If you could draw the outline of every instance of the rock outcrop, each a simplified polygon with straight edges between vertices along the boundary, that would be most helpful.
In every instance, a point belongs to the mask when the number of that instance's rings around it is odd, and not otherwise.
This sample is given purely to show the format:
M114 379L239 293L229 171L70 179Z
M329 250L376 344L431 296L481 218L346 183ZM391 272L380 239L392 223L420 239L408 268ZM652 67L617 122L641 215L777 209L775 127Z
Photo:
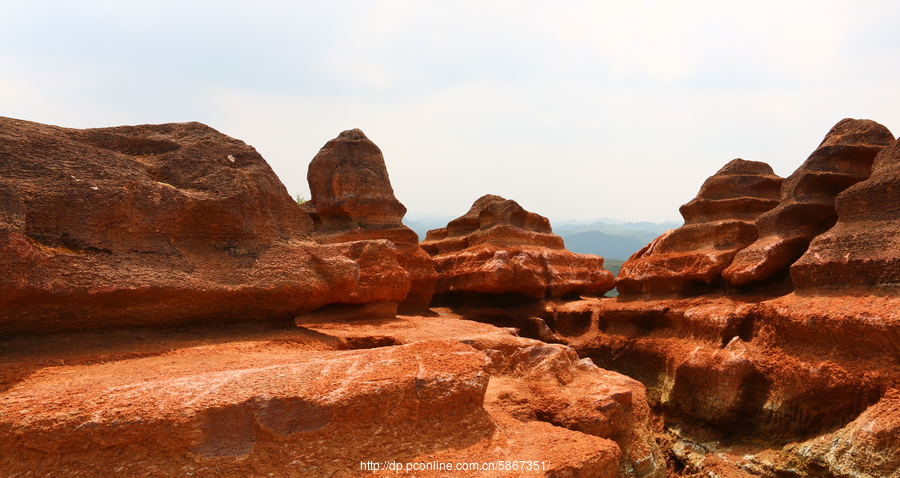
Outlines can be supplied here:
M478 199L466 214L450 222L447 227L430 231L420 246L433 257L439 277L435 293L446 297L473 294L517 294L539 300L584 295L601 295L613 288L613 275L603 268L603 258L591 255L578 254L565 250L563 239L553 233L549 221L543 216L527 211L514 201L493 195L487 195Z
M622 295L649 294L676 294L691 295L708 292L722 284L721 274L738 252L757 239L756 218L778 205L782 178L778 177L766 163L734 159L703 183L697 197L679 208L686 224L664 234L636 253L621 266L615 287Z
M778 207L778 179L765 164L736 161L705 183L698 198L682 208L686 225L659 238L623 265L616 285L623 296L616 299L590 299L550 305L540 317L550 330L545 333L603 367L641 380L653 408L662 413L676 470L687 476L820 476L899 477L897 385L900 375L900 300L897 296L900 266L896 250L900 239L900 145L883 126L869 120L844 120L837 124L810 158L783 184ZM737 287L721 287L725 278ZM795 292L784 291L792 281Z
M846 189L836 199L837 222L834 227L815 238L804 255L791 268L791 276L797 291L856 289L877 293L897 294L896 286L900 281L900 205L900 141L896 141L880 152L873 162L871 177Z
M507 330L446 315L437 318L405 317L390 320L309 324L307 329L278 330L250 324L228 329L198 326L179 333L125 330L0 342L5 353L0 361L0 472L4 475L30 474L229 477L250 476L394 476L399 472L419 476L480 476L662 477L665 473L664 457L657 445L643 385L579 359L570 348L517 337Z
M0 117L0 476L396 476L539 476L616 477L715 476L900 478L900 253L900 143L875 122L844 120L784 185L766 164L735 159L704 183L697 198L680 208L686 225L661 236L622 266L619 298L594 298L614 285L602 258L569 253L544 218L498 196L484 196L465 215L428 234L420 249L400 222L405 208L394 198L380 151L357 130L346 132L323 147L309 171L314 200L298 208L254 148L198 123L74 130ZM794 251L811 237L807 251L789 268L795 291L761 287L783 275ZM397 315L398 305L425 311L436 287L436 299L461 306L455 310L432 308L429 316ZM865 166L879 147L867 180ZM462 317L511 325L503 328Z
M546 320L565 343L603 368L622 373L641 381L654 408L665 413L668 431L673 434L675 456L695 472L734 468L734 477L758 469L751 476L781 476L792 469L796 476L893 476L898 457L893 432L897 431L896 384L900 377L900 299L869 296L806 297L790 294L764 301L734 300L720 295L677 299L588 299L549 309Z
M356 301L403 299L396 286L374 273L368 286L370 298L357 293L361 269L352 247L318 245L307 237L313 227L256 149L200 123L149 125L77 130L0 117L0 333L40 333L93 328L178 324L195 321L284 320L356 294ZM380 254L379 264L363 264L362 270L393 268L402 274L391 247L374 245L362 259Z
M337 138L327 142L310 163L307 177L312 198L301 207L310 217L316 226L312 236L315 241L325 244L334 244L362 240L385 239L393 243L397 251L396 258L409 275L408 292L399 305L400 313L426 313L430 304L437 278L431 258L419 247L416 233L401 223L407 209L395 198L381 150L358 129L343 131Z
M887 128L871 120L844 119L832 128L819 146L799 168L785 180L781 190L781 201L777 207L760 215L756 222L760 238L737 254L730 265L721 274L731 285L744 286L756 284L778 276L787 276L789 266L803 255L813 238L831 228L836 223L835 197L845 189L869 177L873 159L880 150L894 142L894 137Z

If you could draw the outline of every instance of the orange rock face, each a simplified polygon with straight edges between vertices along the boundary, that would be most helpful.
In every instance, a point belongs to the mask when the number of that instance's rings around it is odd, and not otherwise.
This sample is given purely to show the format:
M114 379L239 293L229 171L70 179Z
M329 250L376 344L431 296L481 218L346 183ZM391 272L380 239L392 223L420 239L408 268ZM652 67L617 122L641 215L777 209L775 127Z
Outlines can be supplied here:
M667 232L636 253L623 264L616 280L616 288L622 295L647 294L696 294L710 291L722 283L721 274L738 252L757 239L756 218L778 204L782 179L774 174L771 168L765 163L735 159L705 181L697 197L679 209L686 223L680 228Z
M433 257L439 277L435 293L444 295L465 294L520 294L537 299L566 297L582 295L601 295L613 287L613 275L603 268L603 259L597 256L578 254L565 250L562 238L552 233L549 221L542 216L526 211L516 202L491 194L478 199L466 214L450 222L447 227L430 231L421 245Z
M446 316L438 318L407 317L391 320L310 324L311 329L275 330L259 325L240 325L229 329L196 327L182 331L126 330L1 341L0 378L0 474L30 474L232 477L253 476L392 476L409 465L490 463L494 468L409 472L418 476L480 476L664 477L664 460L655 440L643 387L637 382L578 359L570 348L512 336L508 330Z
M900 241L900 209L897 205L900 198L900 142L896 141L880 152L874 160L871 177L848 188L836 198L837 222L834 227L815 238L806 252L791 268L791 276L798 291L810 291L820 289L836 290L854 288L894 294L896 285L900 280L900 255L897 247Z
M756 222L760 238L752 244L738 252L731 265L721 273L727 281L736 286L758 284L776 275L786 273L789 266L805 252L813 238L831 228L836 223L835 198L839 193L869 176L873 160L879 151L893 142L894 138L888 129L874 121L846 119L835 125L815 151L782 185L780 205L760 215Z
M778 180L767 167L735 161L705 183L698 198L682 208L686 226L663 235L623 265L616 285L624 296L618 299L588 300L550 307L544 320L556 338L602 366L641 380L654 407L665 415L673 456L686 476L897 476L897 384L900 379L900 321L896 284L900 281L897 253L900 192L900 145L884 127L868 119L839 121L808 160L782 185L779 205L775 207ZM786 294L783 285L792 283L796 290ZM695 297L650 296L676 293ZM722 277L735 287L723 287Z
M285 319L330 303L343 301L357 286L360 267L339 249L320 246L307 239L312 227L263 158L252 147L198 123L132 126L75 130L0 117L0 319L0 333L49 332L90 328L175 324L201 320L223 321Z
M890 434L896 429L896 384L900 374L900 303L897 298L854 295L827 297L810 297L790 294L770 300L734 300L718 295L684 299L591 299L552 308L547 321L561 340L602 367L639 379L647 388L647 394L654 408L665 412L668 428L676 438L675 454L695 472L734 468L734 477L755 469L760 476L777 476L792 468L802 474L829 470L835 476L863 470L858 476L892 476L897 458L895 441ZM874 461L863 456L881 457Z
M307 176L312 198L301 207L312 219L315 224L313 239L320 243L330 244L364 240L387 239L393 243L397 250L396 259L410 277L407 292L398 307L402 313L425 313L429 307L437 278L431 258L419 247L417 234L401 223L407 209L395 198L381 150L359 130L355 129L343 132L324 146L310 163Z

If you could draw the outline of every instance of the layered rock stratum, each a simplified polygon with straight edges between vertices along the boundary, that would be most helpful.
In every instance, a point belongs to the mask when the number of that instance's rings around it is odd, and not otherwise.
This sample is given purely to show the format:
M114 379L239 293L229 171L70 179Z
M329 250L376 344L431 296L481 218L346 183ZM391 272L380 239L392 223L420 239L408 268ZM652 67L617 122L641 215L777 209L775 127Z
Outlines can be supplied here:
M900 425L896 400L900 378L900 304L899 298L850 293L828 297L799 296L794 293L771 299L730 298L720 294L678 299L583 300L549 308L545 320L561 340L602 367L636 378L646 386L651 406L665 417L673 455L686 476L815 476L900 477L900 449L894 435Z
M839 121L805 163L783 183L780 196L775 195L777 180L766 165L738 164L742 183L751 167L765 176L734 188L733 173L708 179L697 199L682 208L686 226L663 235L623 265L616 284L623 296L613 300L586 300L551 305L542 318L557 338L600 366L632 376L644 383L652 407L665 417L676 474L687 476L733 476L900 477L900 453L895 435L898 428L897 397L900 380L900 309L895 284L900 281L896 265L896 178L900 147L886 128L871 120ZM743 233L722 234L718 228L731 223L731 230ZM740 204L747 195L757 198L749 207Z
M873 160L880 150L894 142L894 137L886 127L870 120L843 119L830 130L819 146L799 168L785 180L781 190L781 201L776 207L760 215L756 221L759 237L756 241L738 252L730 265L721 274L731 285L744 286L761 283L778 274L784 275L792 264L804 254L813 238L833 227L838 217L835 207L835 197L849 187L869 177Z
M722 285L721 273L731 262L738 252L754 242L758 236L756 221L759 216L778 205L782 179L775 174L769 165L761 162L736 159L727 164L704 182L696 198L679 208L685 224L664 234L630 257L621 267L615 285L620 294L688 295L705 293Z
M314 202L301 209L254 148L198 123L77 130L3 118L0 122L0 288L0 474L7 476L383 476L413 470L420 476L664 476L666 466L641 383L598 368L566 347L518 337L513 331L459 319L447 311L440 317L396 317L395 312L422 283L406 252L431 260L399 224L404 209L393 197L379 150L356 129L326 144L309 169ZM414 307L428 307L430 290L414 296Z
M320 243L329 244L378 239L390 240L397 250L396 258L408 274L408 292L398 307L401 313L426 313L430 304L437 277L432 260L418 244L418 235L400 222L407 210L395 197L381 150L358 129L343 131L338 137L326 143L309 164L307 177L312 199L301 205L316 225L312 238Z
M883 149L874 160L871 177L844 190L836 199L837 222L834 227L814 238L805 254L791 267L791 276L798 291L833 290L838 293L847 288L886 294L893 296L897 294L897 285L900 281L900 199L900 142L894 141L891 145Z
M538 300L585 295L602 295L613 287L613 275L603 268L603 257L573 253L565 249L563 239L553 233L548 218L525 210L517 202L494 195L485 195L477 200L466 214L448 223L447 227L429 231L421 245L433 258L439 278L434 292L445 297L464 296L469 294L490 295L517 294Z

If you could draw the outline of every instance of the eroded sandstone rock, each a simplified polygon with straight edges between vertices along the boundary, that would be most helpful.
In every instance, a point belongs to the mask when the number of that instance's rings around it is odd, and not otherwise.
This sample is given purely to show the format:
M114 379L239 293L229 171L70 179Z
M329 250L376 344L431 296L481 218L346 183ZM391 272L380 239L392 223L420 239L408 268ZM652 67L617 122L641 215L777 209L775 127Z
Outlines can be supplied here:
M344 300L357 286L360 267L338 249L319 246L307 238L312 229L309 219L299 211L278 178L254 148L199 123L164 124L77 130L0 117L0 332L56 332L76 329L171 324L202 320L220 321L286 319L321 306Z
M346 352L278 354L278 348L245 351L243 359L231 359L213 347L205 356L189 349L173 356L119 361L95 367L93 373L79 374L77 368L58 367L3 394L1 432L6 448L0 467L7 474L40 469L111 475L148 476L194 474L198 476L245 476L258 470L281 475L359 476L360 462L404 461L419 452L472 445L492 436L495 428L482 404L489 377L484 371L485 356L468 346L448 341L426 341L406 346ZM61 393L59 380L65 378L65 392ZM32 405L36 399L44 405L36 409Z
M0 471L4 476L21 474L233 477L252 476L396 476L387 464L479 463L516 463L517 468L476 469L409 472L418 476L512 476L637 477L664 476L665 466L655 438L642 385L626 377L602 370L576 356L570 348L517 337L507 330L445 315L441 317L403 317L387 320L330 322L289 330L250 324L229 328L196 326L181 332L154 330L125 330L0 340L0 439L4 443Z
M622 295L647 294L694 294L706 292L721 285L721 272L729 265L736 254L757 239L756 218L779 203L782 178L778 177L766 163L734 159L705 181L697 197L679 209L686 223L679 228L667 232L636 253L623 264L616 280L616 288Z
M847 470L877 470L862 455L877 456L891 464L896 444L887 438L893 425L886 419L880 426L883 431L868 436L864 430L875 430L874 417L890 417L896 402L890 393L900 374L900 299L875 295L813 296L789 294L760 302L743 296L739 301L721 295L673 299L588 299L548 308L547 324L563 324L569 332L556 334L582 356L590 357L601 367L635 377L647 387L647 397L656 410L665 410L668 430L679 438L674 446L676 457L695 472L741 471L762 476L774 476L791 471L816 472L829 467L836 477ZM584 322L579 317L589 317L588 326L570 324Z
M733 285L742 286L759 283L779 274L785 273L790 265L803 255L813 238L831 228L836 223L835 198L843 190L869 177L873 160L879 151L893 142L894 138L887 128L871 120L844 119L832 128L819 146L799 168L785 180L781 190L781 201L778 206L760 215L756 222L760 238L737 253L731 264L722 272L722 276Z
M798 291L807 291L819 289L843 290L852 289L864 289L892 294L896 294L896 284L900 282L900 255L897 251L900 244L900 157L900 141L894 141L891 145L883 149L874 160L870 177L846 189L836 199L837 222L834 227L816 237L804 255L791 266L791 277Z
M431 258L419 247L417 234L400 222L407 211L394 195L381 150L358 129L343 131L338 137L326 143L310 163L307 176L312 198L301 206L316 226L312 238L320 243L330 244L364 240L389 239L397 248L397 260L409 276L408 292L398 307L402 313L426 313L429 307L437 278Z
M665 475L665 459L655 439L655 432L643 385L623 375L598 368L590 359L580 359L571 347L512 336L508 330L480 323L460 320L449 313L437 318L408 318L401 320L350 324L338 322L305 325L317 331L344 339L349 343L362 343L365 337L378 337L381 341L396 344L414 343L429 337L453 337L485 353L488 358L487 372L491 377L485 396L485 407L497 423L529 423L544 422L592 436L614 440L620 449L617 470L610 476L629 477L657 477Z
M527 211L514 201L493 195L487 195L478 199L466 214L450 222L447 227L429 231L421 247L433 257L439 277L435 293L447 296L465 294L519 294L536 299L567 297L582 295L602 295L613 287L613 275L603 268L603 258L591 255L577 254L565 250L562 238L552 233L549 220L537 214Z

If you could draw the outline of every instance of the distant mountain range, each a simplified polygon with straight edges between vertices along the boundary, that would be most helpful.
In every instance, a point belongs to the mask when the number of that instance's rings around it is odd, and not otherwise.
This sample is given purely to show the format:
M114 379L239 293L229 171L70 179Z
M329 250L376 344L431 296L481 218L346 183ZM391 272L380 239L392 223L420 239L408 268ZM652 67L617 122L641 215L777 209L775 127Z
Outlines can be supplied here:
M577 253L598 255L606 259L607 263L627 260L633 254L667 230L681 226L680 222L651 223L647 222L628 222L605 218L594 221L563 221L558 224L551 222L553 232L563 237L567 249ZM424 239L428 230L445 227L452 217L421 217L413 220L404 219L404 223L418 234L420 241Z

